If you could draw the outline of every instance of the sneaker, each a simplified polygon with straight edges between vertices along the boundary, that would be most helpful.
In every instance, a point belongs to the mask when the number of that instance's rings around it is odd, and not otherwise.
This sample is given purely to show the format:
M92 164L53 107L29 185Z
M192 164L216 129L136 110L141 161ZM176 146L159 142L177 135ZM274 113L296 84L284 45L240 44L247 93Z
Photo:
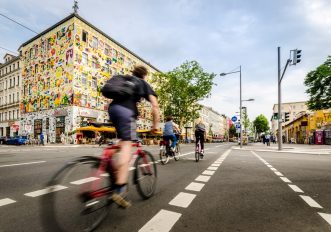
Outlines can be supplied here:
M125 209L131 206L131 204L127 199L126 194L127 196L127 191L125 187L121 187L120 189L116 189L113 193L111 197L112 200L119 206Z
M175 152L175 147L171 147L171 151L174 152Z

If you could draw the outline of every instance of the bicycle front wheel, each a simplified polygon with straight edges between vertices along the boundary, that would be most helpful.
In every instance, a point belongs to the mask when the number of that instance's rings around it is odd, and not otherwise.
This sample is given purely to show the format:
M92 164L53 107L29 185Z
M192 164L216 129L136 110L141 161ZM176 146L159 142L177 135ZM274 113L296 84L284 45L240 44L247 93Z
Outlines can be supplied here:
M111 189L111 179L108 173L104 171L101 167L103 161L99 158L95 157L83 157L70 162L58 171L47 185L48 194L44 195L41 200L41 217L43 226L45 231L92 231L98 227L102 221L107 215L111 201L109 200L109 196Z
M151 197L154 193L156 188L157 176L157 167L154 159L151 153L147 151L143 150L143 155L139 155L136 160L134 165L135 169L134 181L137 187L137 190L143 199L147 199Z
M196 162L198 162L200 158L200 154L197 150L196 148L195 154L195 158Z
M175 149L174 156L174 160L177 161L179 160L179 155L181 154L180 150L180 146L177 144Z
M170 158L167 151L166 152L166 147L164 146L160 148L160 152L159 157L160 155L160 161L162 165L164 165L168 163Z

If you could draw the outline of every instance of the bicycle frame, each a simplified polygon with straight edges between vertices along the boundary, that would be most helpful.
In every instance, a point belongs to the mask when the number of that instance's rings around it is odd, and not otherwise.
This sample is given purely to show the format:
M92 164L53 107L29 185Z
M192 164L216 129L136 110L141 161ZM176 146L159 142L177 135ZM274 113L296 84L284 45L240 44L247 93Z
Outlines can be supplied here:
M100 158L101 162L99 166L97 171L91 175L89 176L93 176L99 179L95 180L97 181L93 181L91 186L92 192L89 193L91 198L95 198L103 196L108 194L112 192L113 189L109 188L99 188L101 185L101 178L99 178L102 174L106 173L111 176L115 176L115 173L113 169L112 162L112 158L115 153L120 149L120 145L110 145L104 149ZM140 142L136 142L132 144L132 147L137 147L137 149L133 154L132 158L135 157L139 156L143 157L144 162L145 164L147 163L147 159L145 154L142 149L142 146ZM140 165L140 167L143 171L147 168L147 173L151 171L149 165ZM134 175L134 182L136 185L136 178ZM97 189L94 191L92 190Z

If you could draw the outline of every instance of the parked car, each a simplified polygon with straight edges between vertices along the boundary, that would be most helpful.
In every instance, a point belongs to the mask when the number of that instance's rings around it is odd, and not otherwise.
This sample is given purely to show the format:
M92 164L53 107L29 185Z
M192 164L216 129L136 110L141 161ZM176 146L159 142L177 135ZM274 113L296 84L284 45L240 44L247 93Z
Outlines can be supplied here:
M0 144L6 144L8 138L4 136L2 137L0 137Z
M17 136L15 137L11 137L7 139L6 144L11 145L25 145L27 140L26 136Z

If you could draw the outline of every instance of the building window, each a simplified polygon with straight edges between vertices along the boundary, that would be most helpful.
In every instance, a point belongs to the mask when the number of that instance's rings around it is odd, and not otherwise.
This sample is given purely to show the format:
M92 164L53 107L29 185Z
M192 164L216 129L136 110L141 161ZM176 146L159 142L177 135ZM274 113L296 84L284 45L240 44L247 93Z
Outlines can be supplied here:
M86 65L88 64L88 54L87 54L83 52L82 55L82 63Z
M11 72L11 66L9 66L9 72Z
M13 88L15 85L15 76L13 79Z
M110 54L110 46L106 44L105 46L104 53L105 55L109 56Z
M19 70L19 62L17 62L17 67Z
M9 84L10 82L9 87L10 89L12 86L12 80L11 78Z
M87 74L83 73L82 76L82 85L86 85L87 79Z
M11 102L11 95L9 95L9 105Z
M8 119L11 120L11 111L9 111L8 114Z
M93 37L92 42L92 47L96 49L98 48L98 41L97 37Z
M13 65L13 70L15 70L15 62Z
M14 100L15 96L14 92L12 95L13 104L15 101Z
M17 76L17 85L19 85L19 76Z
M96 99L97 98L93 97L91 99L91 107L96 107Z
M87 42L88 40L88 33L85 31L83 31L82 34L82 40L83 42Z
M92 79L92 87L93 89L97 89L97 80L94 76Z
M38 71L38 64L36 64L35 67L35 75Z
M17 92L17 101L19 101L19 92Z
M84 95L84 93L81 97L81 106L85 107L87 103L87 95Z
M19 120L19 110L17 110L17 117Z
M93 68L97 68L97 60L94 56L92 59L92 66Z
M5 112L5 120L7 120L7 112Z

